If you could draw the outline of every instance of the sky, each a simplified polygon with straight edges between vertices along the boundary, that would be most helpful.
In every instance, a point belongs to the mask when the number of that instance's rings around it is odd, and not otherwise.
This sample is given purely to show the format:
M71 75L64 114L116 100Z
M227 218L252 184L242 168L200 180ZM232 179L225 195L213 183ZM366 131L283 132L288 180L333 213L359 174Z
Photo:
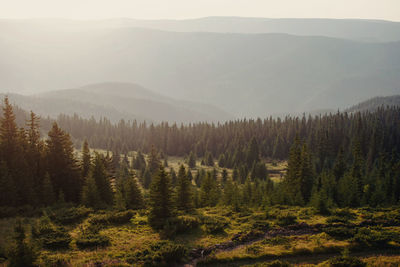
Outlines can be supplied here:
M0 18L59 18L82 19L100 19L125 17L141 19L184 19L211 16L233 16L279 18L340 18L378 19L400 21L400 0L0 0Z

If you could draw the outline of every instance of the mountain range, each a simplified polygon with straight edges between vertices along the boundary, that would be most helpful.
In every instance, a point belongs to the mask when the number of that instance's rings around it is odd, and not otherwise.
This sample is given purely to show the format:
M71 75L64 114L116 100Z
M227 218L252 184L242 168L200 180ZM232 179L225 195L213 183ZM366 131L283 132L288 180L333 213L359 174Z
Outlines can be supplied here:
M378 95L384 96L400 94L400 23L394 22L366 20L288 19L224 18L212 17L194 20L172 21L144 21L128 19L119 19L99 21L39 20L0 20L0 92L23 93L26 101L44 107L41 99L53 99L55 113L57 108L85 113L79 115L109 115L113 112L114 117L177 121L219 120L246 117L265 117L272 114L293 113L321 109L344 109L354 104ZM143 99L133 85L114 93L114 88L120 88L124 84L138 84L152 90L153 96ZM103 81L115 81L116 87ZM55 90L60 88L75 88L67 90ZM89 104L83 107L79 103Z
M167 97L151 91L136 84L129 83L107 82L108 83L91 84L77 88L49 91L32 95L8 94L11 102L26 110L32 110L42 116L49 116L53 118L57 117L60 113L70 115L77 114L85 118L93 117L97 119L105 117L116 123L121 119L153 122L157 123L162 121L171 122L184 123L206 121L224 121L234 118L231 115L213 106L194 102L182 101Z

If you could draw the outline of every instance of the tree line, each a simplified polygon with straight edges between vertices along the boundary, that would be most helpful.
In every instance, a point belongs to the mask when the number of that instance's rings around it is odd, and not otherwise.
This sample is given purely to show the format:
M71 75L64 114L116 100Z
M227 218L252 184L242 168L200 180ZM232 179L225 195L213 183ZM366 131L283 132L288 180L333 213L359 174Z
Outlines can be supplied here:
M400 109L395 107L380 108L376 111L352 114L340 113L314 117L256 120L239 120L216 125L204 123L176 126L165 123L154 125L121 122L115 126L104 119L99 121L82 119L77 116L61 116L53 123L46 136L42 139L38 118L32 111L24 126L19 129L12 105L5 98L0 125L0 206L46 206L56 202L69 202L95 208L135 209L148 208L150 212L149 219L155 227L177 213L190 213L194 208L221 205L226 205L238 209L279 204L294 205L312 205L322 212L333 206L394 205L400 202ZM265 162L267 158L288 160L287 172L280 183L270 181ZM184 155L188 167L181 166L178 171L168 167L168 158L172 155ZM73 140L84 140L79 155L75 152ZM91 153L89 145L96 148L103 148L113 151L105 153ZM137 150L135 154L126 155L132 150ZM216 163L220 168L212 168Z

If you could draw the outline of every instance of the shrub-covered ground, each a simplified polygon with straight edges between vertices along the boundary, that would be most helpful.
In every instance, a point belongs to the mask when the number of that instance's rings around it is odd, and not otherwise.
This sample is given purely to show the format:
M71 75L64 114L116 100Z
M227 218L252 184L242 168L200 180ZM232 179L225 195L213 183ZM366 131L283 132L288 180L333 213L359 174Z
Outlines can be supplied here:
M372 266L398 266L400 260L400 232L400 211L394 208L388 209L381 208L343 209L333 210L330 215L318 215L313 208L303 208L276 206L263 210L248 210L236 211L223 207L197 209L192 214L179 216L163 231L156 232L147 224L147 211L95 211L82 207L60 207L38 211L35 216L22 218L28 239L38 252L37 264L44 266L165 266L191 264L201 266L284 266L286 260L290 264L318 264L322 266L343 266L365 264ZM13 229L16 218L2 218L0 222L0 257L6 266L8 245L12 243Z

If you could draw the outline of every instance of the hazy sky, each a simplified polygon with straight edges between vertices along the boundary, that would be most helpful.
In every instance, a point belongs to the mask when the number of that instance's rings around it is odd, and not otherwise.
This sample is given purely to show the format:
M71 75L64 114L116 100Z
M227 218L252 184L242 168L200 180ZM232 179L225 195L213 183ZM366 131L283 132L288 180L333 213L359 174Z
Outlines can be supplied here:
M307 17L330 18L357 18L380 19L400 21L400 0L0 0L0 18L28 18L57 17L79 19L95 19L123 17L146 19L177 19L194 18L208 16L235 16L258 17L296 17L300 18Z

